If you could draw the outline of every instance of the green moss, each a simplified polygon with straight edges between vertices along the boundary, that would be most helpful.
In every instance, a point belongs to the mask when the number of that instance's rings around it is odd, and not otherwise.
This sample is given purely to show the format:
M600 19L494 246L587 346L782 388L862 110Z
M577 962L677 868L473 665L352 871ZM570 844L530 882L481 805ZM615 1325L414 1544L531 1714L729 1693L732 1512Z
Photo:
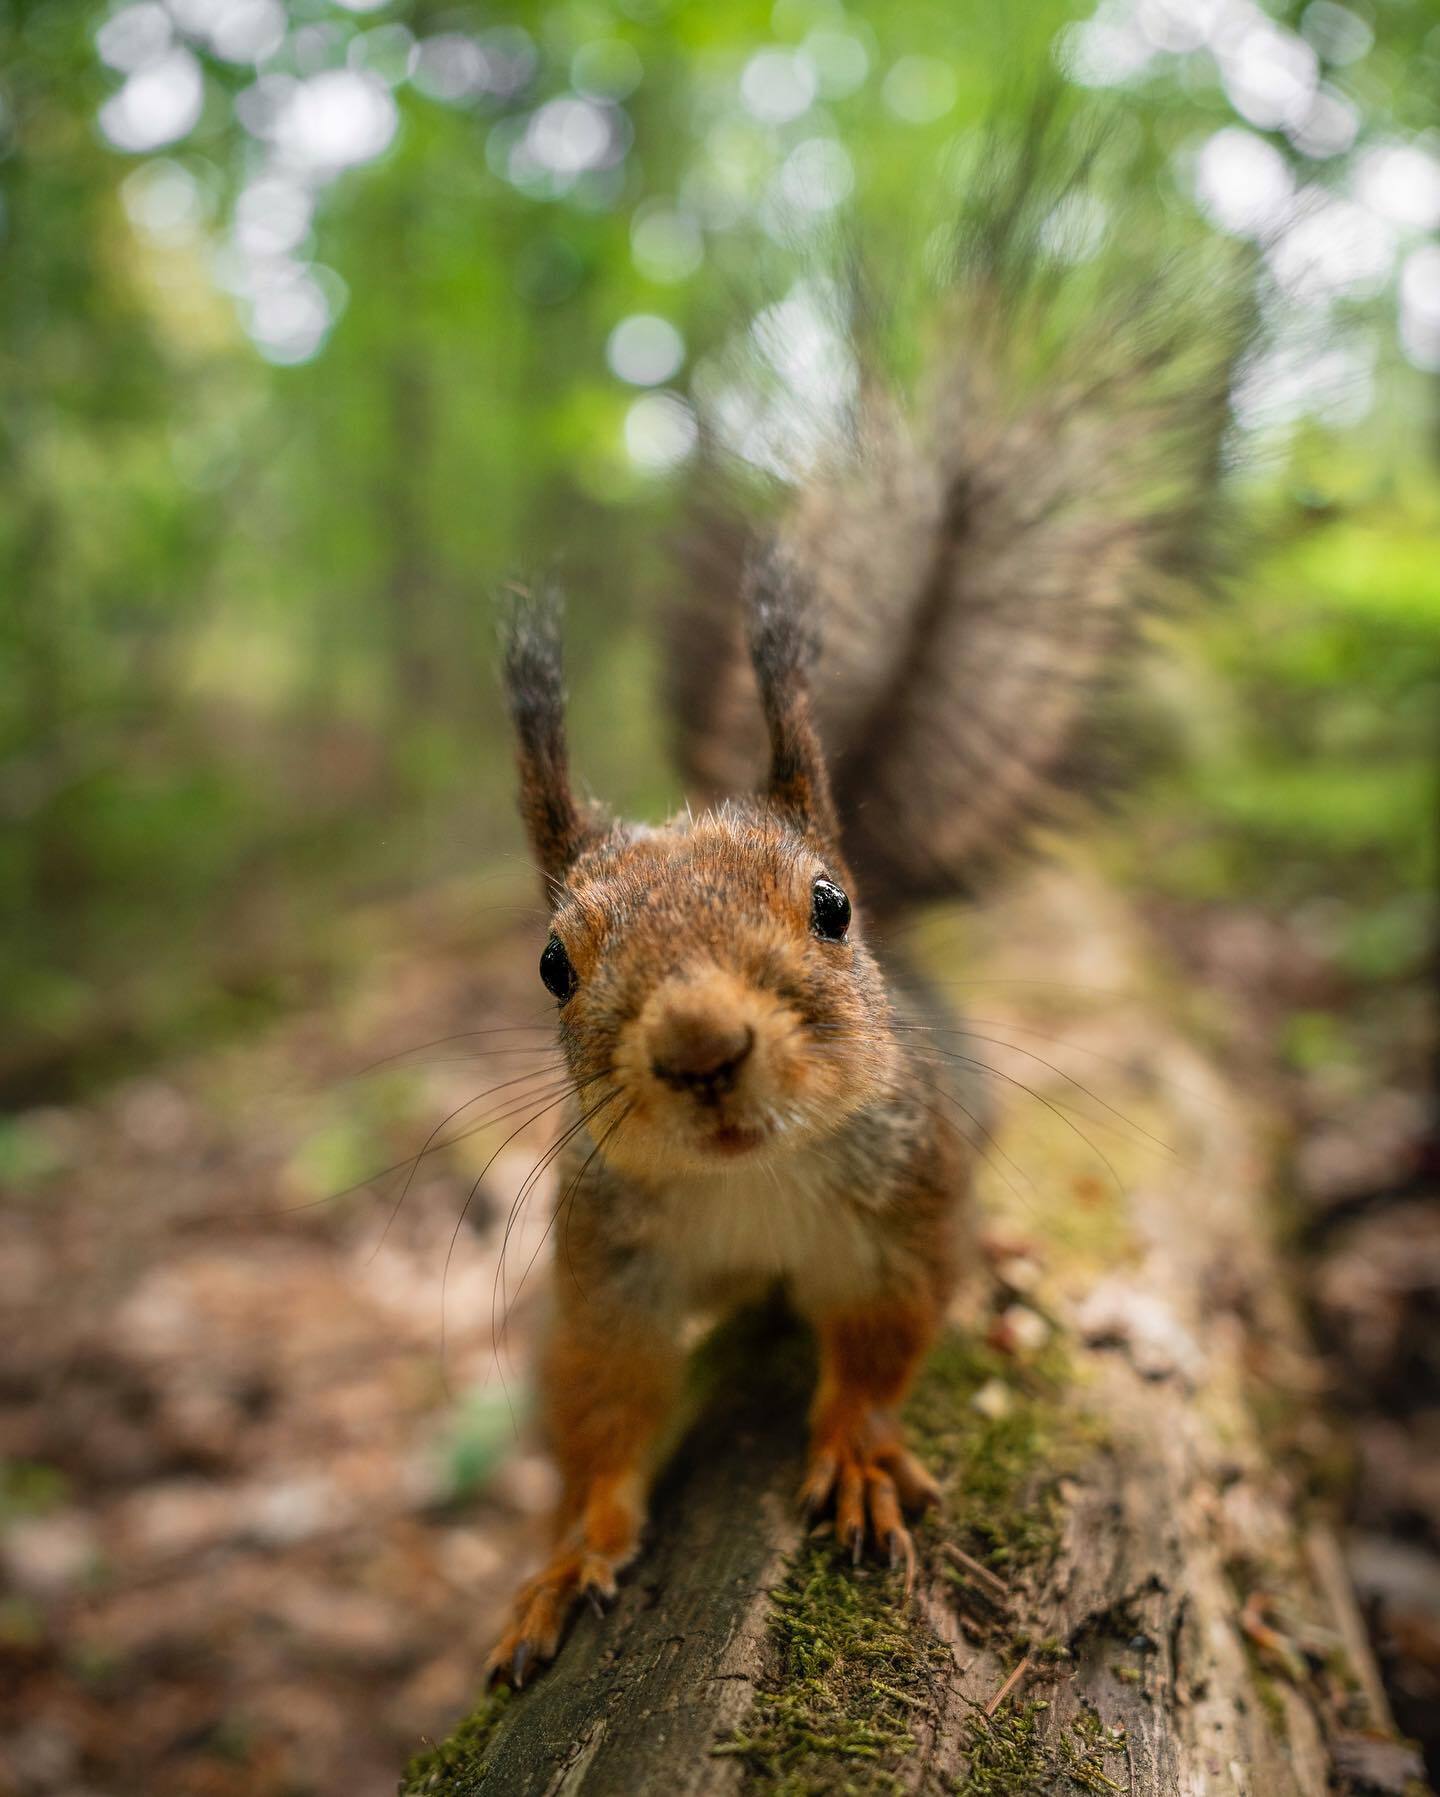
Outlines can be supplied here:
M1076 1400L1067 1354L1054 1342L1028 1364L957 1334L946 1337L935 1350L906 1412L912 1443L941 1481L944 1498L940 1529L1003 1578L1048 1561L1058 1545L1061 1516L1058 1482L1096 1441L1094 1427ZM974 1404L976 1393L990 1385L1005 1391L1009 1407L999 1416L984 1415Z
M1051 1788L1055 1767L1040 1744L1037 1715L1048 1706L1031 1702L1010 1708L990 1720L979 1714L973 1717L966 1731L965 1744L970 1766L955 1786L957 1797L1037 1797Z
M933 1682L950 1655L902 1605L896 1577L869 1567L841 1567L832 1543L810 1542L801 1551L783 1586L775 1593L771 1640L777 1664L741 1729L714 1750L744 1758L750 1783L789 1797L822 1792L897 1790L894 1763L915 1749L915 1723L933 1709Z
M508 1689L502 1687L486 1695L476 1709L441 1743L416 1754L407 1768L400 1787L401 1797L424 1797L430 1793L443 1792L445 1797L468 1797L482 1790L484 1782L483 1763L488 1745L511 1697Z
M970 1766L953 1787L956 1797L1067 1797L1073 1793L1089 1793L1101 1797L1110 1792L1124 1792L1128 1787L1112 1778L1106 1770L1107 1757L1124 1753L1124 1737L1105 1728L1093 1711L1083 1708L1057 1736L1043 1739L1039 1720L1049 1706L1043 1702L1029 1702L1004 1711L991 1719L977 1713L966 1730L965 1746Z
M1252 1645L1246 1642L1246 1654L1250 1663L1252 1683L1256 1696L1268 1719L1272 1731L1277 1739L1283 1742L1288 1739L1288 1720L1285 1706L1275 1682L1268 1671L1262 1666Z
M897 1790L901 1765L936 1706L935 1680L949 1675L953 1654L903 1602L899 1575L847 1564L830 1538L807 1542L775 1596L771 1640L775 1661L743 1726L715 1751L744 1758L749 1788L798 1797ZM1028 1366L972 1340L951 1335L936 1348L906 1411L911 1441L942 1485L941 1512L920 1526L917 1544L930 1570L965 1586L965 1575L945 1562L941 1543L950 1540L1010 1582L1049 1563L1058 1545L1061 1519L1058 1482L1096 1443L1093 1429L1076 1403L1066 1354L1054 1344ZM1001 1774L1020 1752L1019 1736L1038 1705L974 1724L973 1797L1012 1790L1056 1788L1056 1752L1033 1749L1034 1787L1006 1785ZM994 1384L1003 1387L1007 1401L1002 1415L984 1415L973 1403L977 1391ZM1061 1767L1074 1781L1090 1750L1076 1745ZM1044 1641L1032 1650L1042 1659L1054 1659L1060 1644ZM1103 1790L1096 1776L1075 1789Z

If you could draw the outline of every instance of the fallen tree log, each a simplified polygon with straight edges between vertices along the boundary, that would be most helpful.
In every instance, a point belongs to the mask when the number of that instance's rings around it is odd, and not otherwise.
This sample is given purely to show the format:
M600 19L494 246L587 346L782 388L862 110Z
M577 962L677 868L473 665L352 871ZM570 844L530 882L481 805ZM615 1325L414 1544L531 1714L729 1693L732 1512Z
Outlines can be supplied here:
M1252 1118L1210 1061L1175 1032L1162 1005L1127 1000L1064 1015L1065 1042L1113 1066L1102 1098L1077 1098L1069 1059L1012 1007L976 1032L992 1065L1036 1094L990 1156L985 1204L993 1267L932 1359L909 1408L912 1433L944 1486L944 1505L920 1527L921 1572L908 1605L897 1572L845 1563L829 1538L806 1538L794 1509L808 1374L805 1345L770 1322L732 1330L707 1358L712 1396L658 1490L651 1542L608 1617L584 1613L556 1664L519 1696L490 1696L449 1740L417 1756L401 1788L411 1797L737 1792L958 1792L974 1797L1113 1791L1144 1797L1319 1797L1330 1792L1424 1792L1418 1755L1396 1736L1323 1503L1307 1492L1289 1448L1309 1424L1315 1385L1270 1234L1269 1167ZM1048 876L1006 920L1033 981L1039 945L1110 944L1109 982L1134 988L1137 969L1126 919L1074 877ZM1104 1178L1085 1163L1105 1127Z

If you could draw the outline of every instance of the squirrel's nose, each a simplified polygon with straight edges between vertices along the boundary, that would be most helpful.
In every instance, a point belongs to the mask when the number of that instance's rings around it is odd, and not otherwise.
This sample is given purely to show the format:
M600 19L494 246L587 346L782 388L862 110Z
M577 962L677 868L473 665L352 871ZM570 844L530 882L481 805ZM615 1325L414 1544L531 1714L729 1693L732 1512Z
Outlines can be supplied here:
M719 1097L733 1089L739 1070L754 1046L754 1031L747 1025L729 1025L705 1016L682 1011L670 1013L660 1021L651 1038L651 1066L656 1078L677 1089L688 1089L706 1097Z

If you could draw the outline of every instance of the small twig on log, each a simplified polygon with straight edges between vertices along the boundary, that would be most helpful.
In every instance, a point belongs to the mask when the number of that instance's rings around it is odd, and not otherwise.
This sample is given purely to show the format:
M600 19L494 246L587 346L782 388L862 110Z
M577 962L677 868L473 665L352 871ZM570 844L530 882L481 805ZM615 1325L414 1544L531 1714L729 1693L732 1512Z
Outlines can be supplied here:
M944 1542L941 1551L960 1569L975 1579L985 1587L989 1595L1002 1605L1009 1605L1011 1596L1008 1586L989 1568L950 1542Z
M1026 1653L985 1707L985 1715L987 1719L992 1719L1007 1698L1029 1670L1031 1663L1030 1656Z

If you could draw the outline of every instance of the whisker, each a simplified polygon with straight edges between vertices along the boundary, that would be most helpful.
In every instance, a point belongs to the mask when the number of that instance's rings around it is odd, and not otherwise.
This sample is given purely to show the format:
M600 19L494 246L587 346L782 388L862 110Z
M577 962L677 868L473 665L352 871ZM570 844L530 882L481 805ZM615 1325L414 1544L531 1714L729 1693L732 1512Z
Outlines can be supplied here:
M1034 1181L1001 1147L996 1137L973 1111L966 1107L955 1092L921 1079L922 1083L944 1098L972 1124L982 1140L961 1132L967 1143L986 1165L994 1165L986 1144L1002 1159L1034 1190ZM828 1041L811 1045L810 1052L822 1058L839 1059L838 1048L843 1041L857 1041L861 1039L853 1031L837 1026L831 1033ZM995 1170L1009 1187L1010 1182L1002 1169L995 1165ZM941 1114L922 1100L923 1107L935 1115ZM811 1143L810 1152L817 1152L819 1144Z
M1008 1018L999 1019L976 1016L966 1011L961 1011L966 1025L973 1023L988 1028L998 1028L1064 1047L1070 1052L1116 1067L1127 1073L1133 1072L1133 1063L1120 1056L1107 1054L1064 1036L1046 1033ZM1211 1095L1182 1084L1166 1075L1160 1075L1157 1080L1165 1087L1219 1111L1227 1108ZM908 1020L897 1018L902 1023ZM923 1027L938 1027L928 1024Z
M936 1034L963 1036L973 1040L1000 1046L1025 1056L1055 1074L1145 1139L1166 1152L1173 1154L1178 1152L1172 1145L1152 1134L1055 1064L1021 1045L1015 1044L959 1026L942 1026L913 1023L895 1018L892 1022L893 1027L908 1031L924 1031Z
M451 1114L451 1119L474 1104L483 1102L496 1094L528 1081L546 1078L562 1077L569 1084L568 1068L563 1061L557 1061L551 1067L533 1069L495 1084L473 1097ZM330 1194L330 1199L346 1196L419 1161L424 1155L466 1138L474 1129L452 1136L447 1143L435 1144L433 1149L429 1144L419 1152L338 1192ZM476 1128L485 1126L482 1121Z
M535 1076L527 1074L492 1088L486 1093L466 1101L455 1109L432 1129L423 1147L412 1160L400 1193L391 1210L380 1235L365 1264L369 1265L380 1251L405 1201L422 1160L430 1152L436 1136L451 1122L474 1104L496 1091Z
M492 1357L509 1406L510 1396L500 1352L501 1331L497 1333L497 1297L503 1298L507 1325L510 1300L503 1283L506 1256L513 1229L528 1197L535 1190L535 1182L563 1151L570 1141L596 1115L620 1093L617 1087L565 1129L525 1177L510 1207L497 1259L496 1270L492 1285L491 1336ZM442 1330L444 1315L444 1284L442 1280ZM442 1332L442 1368L444 1355Z
M250 1221L295 1215L330 1204L372 1186L410 1166L412 1162L461 1143L494 1123L502 1121L538 1098L549 1094L546 1090L527 1093L517 1106L491 1114L414 1155L376 1171L349 1185L298 1204L245 1213L243 1217L215 1218L214 1223ZM537 1079L562 1075L559 1088L562 1094L572 1083L562 1066L549 1069L537 1069L521 1077L525 1079ZM477 1096L476 1103L517 1081L506 1081Z
M960 1027L912 1023L902 1018L891 1018L892 1027L899 1031L954 1035L1007 1048L1041 1064L1112 1115L1124 1129L1063 1100L1057 1099L1051 1107L1082 1119L1132 1142L1136 1136L1165 1152L1178 1157L1180 1150L1153 1134L1056 1065L1019 1044ZM911 1041L905 1045L910 1052L946 1057L1011 1080L1039 1102L1046 1102L1038 1092L987 1063L965 1056L943 1044ZM812 1035L831 1042L862 1040L849 1025L807 1025Z
M1014 1076L975 1058L963 1055L956 1051L933 1047L920 1047L915 1052L968 1065L1002 1079L1021 1090L1052 1113L1085 1144L1107 1169L1119 1195L1124 1196L1125 1188L1108 1156L1073 1121L1066 1113L1068 1107L1055 1103ZM1099 1120L1087 1119L1103 1127Z
M565 1210L567 1229L570 1212L586 1173L593 1162L615 1135L634 1109L632 1102L604 1132L586 1157L574 1179L556 1205L539 1243L532 1254L512 1299L508 1300L500 1331L499 1342L503 1345L508 1329L509 1317L540 1254L543 1250L561 1210ZM567 1266L578 1293L583 1299L584 1295L567 1257ZM562 1229L562 1246L566 1235Z
M990 1064L941 1045L911 1042L907 1049L912 1055L927 1056L938 1065L947 1062L967 1065L1001 1079L1017 1087L1050 1111L1086 1144L1107 1169L1120 1195L1124 1196L1124 1187L1109 1157L1065 1113L1074 1108L1052 1101L1009 1073ZM846 1040L857 1041L861 1039L853 1030L839 1026L814 1026L817 1034L827 1034L833 1041ZM1100 1120L1086 1117L1098 1127L1115 1127Z
M1138 1139L1119 1124L1101 1116L1096 1116L1079 1104L1058 1096L1049 1101L1044 1100L1039 1092L1024 1083L1007 1076L1003 1070L961 1055L959 1051L932 1044L911 1045L911 1052L929 1058L933 1066L948 1062L970 1065L998 1077L1009 1077L1039 1103L1049 1102L1055 1110L1069 1118L1077 1118L1092 1126L1115 1136L1122 1142L1137 1149L1147 1149L1150 1142ZM1155 1145L1179 1158L1179 1152L1163 1143ZM1139 1130L1139 1125L1131 1125L1131 1129ZM1121 1123L1128 1123L1122 1116Z
M599 1101L590 1111L577 1117L544 1152L522 1181L510 1206L500 1246L492 1295L492 1349L496 1349L494 1300L497 1292L505 1304L509 1303L508 1291L504 1283L505 1260L514 1227L528 1198L536 1188L538 1180L573 1138L586 1126L587 1122L618 1095L618 1087Z
M567 1102L571 1095L571 1088L526 1118L500 1144L491 1154L477 1176L468 1193L450 1239L442 1272L440 1329L441 1333L441 1377L448 1395L452 1396L445 1374L447 1346L446 1315L446 1296L450 1266L456 1244L470 1207L488 1170L506 1147L542 1116L560 1104Z
M451 1055L426 1056L397 1063L394 1071L407 1071L413 1068L448 1065L469 1064L478 1059L503 1056L510 1057L550 1053L554 1050L553 1040L532 1045L512 1044L489 1049L471 1050ZM356 1073L333 1084L350 1084L368 1075Z
M1134 992L1084 985L1072 982L1005 976L987 976L964 978L933 978L926 973L923 983L937 990L944 990L977 987L1022 987L1051 990L1072 994L1077 993L1120 1001L1133 1001L1136 996Z
M922 1084L959 1110L970 1122L979 1133L983 1142L1021 1178L1035 1195L1034 1181L999 1144L993 1132L948 1089L917 1075ZM990 1152L977 1141L969 1139L971 1147L987 1165L993 1165ZM1014 1196L1020 1197L1007 1175L997 1167L996 1169ZM926 1105L934 1113L934 1107Z
M414 1045L366 1064L352 1073L341 1077L340 1083L362 1077L381 1068L402 1060L407 1056L458 1041L507 1032L543 1030L553 1035L554 1025L553 1020L546 1022L497 1025L469 1031L456 1032Z

